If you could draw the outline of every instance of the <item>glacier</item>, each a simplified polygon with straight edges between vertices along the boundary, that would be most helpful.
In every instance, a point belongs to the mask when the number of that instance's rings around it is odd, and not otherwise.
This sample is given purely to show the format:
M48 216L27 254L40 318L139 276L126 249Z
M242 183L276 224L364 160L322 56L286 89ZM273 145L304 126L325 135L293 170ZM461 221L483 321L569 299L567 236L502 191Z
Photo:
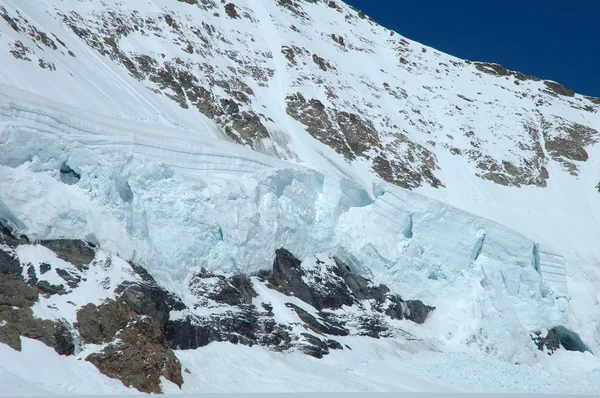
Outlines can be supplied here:
M0 109L1 122L0 157L2 178L0 193L0 217L34 240L83 237L118 256L145 266L165 287L184 296L188 277L202 268L232 274L251 273L270 267L274 250L282 246L306 259L317 253L331 253L377 283L385 282L407 298L422 298L439 308L425 326L430 337L450 347L468 340L508 361L533 362L536 352L527 332L568 322L568 294L554 292L552 282L544 280L536 263L536 243L511 229L430 198L378 181L367 187L332 172L318 171L272 158L211 137L118 120L70 109L42 98L4 88ZM65 183L61 178L65 165L79 176L77 183Z

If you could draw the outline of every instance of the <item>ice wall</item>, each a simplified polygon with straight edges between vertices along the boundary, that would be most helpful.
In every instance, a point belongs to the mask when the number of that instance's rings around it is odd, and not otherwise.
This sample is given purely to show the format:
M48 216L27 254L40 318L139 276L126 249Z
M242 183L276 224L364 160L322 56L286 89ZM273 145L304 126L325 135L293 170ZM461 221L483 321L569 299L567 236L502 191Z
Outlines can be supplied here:
M0 102L0 216L36 238L84 237L125 258L132 259L148 268L159 281L176 292L184 292L188 276L202 267L229 273L248 272L271 267L274 249L284 246L302 258L325 252L340 257L356 270L410 298L417 297L439 307L429 324L431 337L449 344L471 344L513 358L528 342L527 330L566 323L564 306L542 279L535 265L535 243L508 228L428 198L384 183L368 188L340 176L316 171L272 159L218 140L148 127L123 126L112 120L91 120L45 106L11 100ZM79 177L77 181L64 182L65 165Z

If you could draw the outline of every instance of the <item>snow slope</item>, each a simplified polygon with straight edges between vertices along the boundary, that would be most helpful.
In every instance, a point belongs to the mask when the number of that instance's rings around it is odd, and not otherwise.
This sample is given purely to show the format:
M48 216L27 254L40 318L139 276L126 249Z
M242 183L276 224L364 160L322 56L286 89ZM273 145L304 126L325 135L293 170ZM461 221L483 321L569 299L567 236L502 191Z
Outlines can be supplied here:
M559 94L543 81L459 60L390 33L339 2L333 8L322 2L287 8L275 2L235 1L238 18L230 17L220 3L154 0L137 7L119 2L66 2L47 0L36 3L6 0L2 5L0 93L0 217L34 239L83 238L118 256L144 265L165 287L185 297L188 277L202 267L227 273L251 272L270 267L275 248L285 247L304 260L320 252L340 257L358 272L385 283L406 298L418 298L438 307L421 332L441 353L414 356L386 341L319 362L217 343L195 352L179 352L181 361L202 370L186 379L186 391L206 390L206 377L234 364L240 354L257 367L232 366L241 386L253 390L325 390L334 379L333 390L429 390L439 388L431 381L469 391L471 381L483 390L597 392L598 362L590 353L563 353L548 359L535 350L528 332L562 324L578 332L594 353L600 349L600 247L597 243L600 214L597 134L589 131L600 127L598 104L583 96ZM496 378L476 380L464 376L481 366L504 372ZM429 380L412 384L408 375L391 382L382 369L391 368ZM23 354L10 353L16 361L29 361L40 349L37 342L26 343ZM262 370L274 361L286 367L278 385ZM2 372L11 385L27 378L26 370ZM86 394L96 388L64 382L63 389ZM297 379L309 369L323 369L313 382ZM392 173L383 172L376 161L379 155L388 160ZM566 151L571 146L586 152L587 160ZM200 87L208 87L211 96L199 101ZM60 369L74 369L73 361L61 359ZM185 70L199 80L186 87ZM343 381L359 369L356 385ZM444 376L433 369L444 369L457 377ZM240 119L252 128L248 131L235 123ZM239 111L226 109L234 98ZM60 381L38 380L56 388ZM97 386L109 380L95 374ZM142 60L156 69L145 73ZM87 380L85 368L74 378ZM212 362L202 361L203 356L221 358ZM105 392L120 392L107 383ZM410 192L388 183L415 188ZM80 176L75 182L65 169Z

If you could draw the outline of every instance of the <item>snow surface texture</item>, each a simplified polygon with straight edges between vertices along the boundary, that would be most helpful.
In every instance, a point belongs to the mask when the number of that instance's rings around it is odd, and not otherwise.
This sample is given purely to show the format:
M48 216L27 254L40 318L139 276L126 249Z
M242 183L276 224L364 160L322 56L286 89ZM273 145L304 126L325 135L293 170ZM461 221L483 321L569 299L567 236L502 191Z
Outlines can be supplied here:
M36 54L24 53L35 62L26 62L8 51L1 51L0 97L0 216L33 238L82 237L125 259L133 259L147 267L164 286L180 294L189 275L201 267L224 272L250 272L270 266L274 249L283 246L302 258L325 252L338 256L376 282L384 282L408 299L417 298L438 308L423 327L442 353L427 356L399 355L409 362L398 361L390 342L364 343L366 348L352 351L356 362L332 355L321 362L215 343L196 352L179 353L180 359L201 369L185 386L231 388L230 382L205 383L227 366L248 390L366 390L431 389L431 383L406 388L408 377L388 386L384 370L405 366L407 372L460 389L598 392L598 364L591 354L562 353L549 358L537 354L527 332L563 323L578 332L595 353L600 349L600 247L597 243L600 223L599 174L600 145L587 145L588 161L576 163L576 177L542 147L549 176L546 188L502 186L476 176L480 171L467 156L456 156L449 149L470 150L467 131L476 131L484 155L518 164L531 156L532 149L520 145L529 124L539 129L556 115L598 129L600 122L597 106L580 96L555 98L539 91L547 86L532 79L519 83L478 72L462 61L404 39L366 20L343 24L344 14L323 5L306 5L306 26L271 2L239 1L240 13L248 11L257 24L219 18L216 29L231 35L210 59L218 73L239 66L223 55L249 35L256 40L248 54L271 53L272 58L260 57L274 73L263 81L244 80L255 93L251 107L265 113L271 139L252 147L295 163L287 163L223 140L226 136L216 122L155 92L156 84L132 78L124 66L90 48L57 18L56 11L69 14L71 6L91 20L105 12L96 3L47 0L40 2L4 1L11 16L17 10L40 31L56 34L66 45L51 50L31 35L2 24L2 46L16 51L15 40L20 40ZM435 173L445 186L437 189L424 185L413 194L382 182L362 157L351 162L307 134L304 126L287 115L284 98L297 92L326 104L359 113L379 126L398 124L411 140L435 153L438 168ZM101 375L87 387L87 370L75 370L72 358L54 358L50 349L25 340L23 354L11 352L0 376L12 381L28 377L8 366L47 354L49 362L39 361L40 369L56 360L56 369L74 369L79 385L59 377L39 381L77 392L97 392L92 385L106 384L106 391L119 392ZM175 52L172 35L160 38L135 33L121 39L123 50L146 52L158 60ZM169 12L188 21L204 21L214 14L181 2L153 1L140 8L140 13L155 16ZM338 71L321 71L307 55L292 71L280 48L295 45L328 58ZM409 95L397 100L369 88L386 84L393 90L401 87ZM347 46L373 51L347 52L328 38L331 32L346 38ZM278 385L267 370L274 362L286 367ZM499 376L469 380L482 367L493 368ZM131 5L108 1L101 6L129 14ZM257 367L233 366L242 354ZM298 378L309 370L324 376L311 380ZM180 50L174 54L186 60L197 56ZM53 63L57 70L39 67L40 60ZM555 137L560 132L552 130L538 140ZM304 34L289 29L292 23L303 28ZM356 376L356 384L347 384L348 373ZM410 64L398 67L399 54ZM9 348L2 346L2 358L8 358ZM306 76L306 83L291 76Z

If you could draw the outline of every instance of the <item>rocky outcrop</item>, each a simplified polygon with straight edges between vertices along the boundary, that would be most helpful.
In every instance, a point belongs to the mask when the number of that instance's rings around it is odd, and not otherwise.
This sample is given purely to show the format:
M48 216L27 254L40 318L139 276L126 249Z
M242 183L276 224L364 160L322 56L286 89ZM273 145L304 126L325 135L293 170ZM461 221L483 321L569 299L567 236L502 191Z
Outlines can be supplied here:
M11 253L0 248L0 275L21 275L22 268L19 262Z
M214 342L225 342L250 346L259 345L274 351L298 350L317 359L348 346L339 341L346 336L363 336L381 338L407 335L396 322L403 319L422 324L433 309L417 300L405 301L384 285L377 285L355 273L340 259L330 258L304 264L290 252L283 248L276 250L272 270L263 271L251 277L244 275L225 276L203 269L189 279L187 302L162 288L145 269L132 263L122 263L122 273L130 276L111 287L110 275L96 282L106 290L107 298L84 305L74 311L76 321L72 324L62 319L48 320L35 318L32 307L35 302L48 299L53 295L85 295L83 284L113 266L113 260L104 253L96 260L96 248L81 240L44 240L43 245L73 266L50 264L45 262L21 264L13 248L28 241L3 228L0 239L0 342L21 350L21 336L41 340L62 355L73 355L79 345L98 345L98 350L85 358L103 373L143 392L161 392L160 377L182 386L181 366L173 350L198 348ZM276 291L263 297L259 293L271 288ZM61 278L64 284L54 285L56 278ZM276 302L267 301L272 297L278 297ZM288 312L282 317L275 312Z
M67 239L57 239L55 240L42 240L40 243L54 252L57 256L57 257L74 265L79 269L84 268L95 258L95 252L89 243L81 240Z
M167 342L173 349L192 349L204 346L214 341L226 341L236 344L253 345L257 344L278 351L296 349L318 358L328 354L331 349L343 349L342 345L336 338L351 335L369 336L376 338L393 336L398 331L396 325L392 325L393 320L408 320L422 324L433 309L417 300L405 301L399 296L390 294L390 289L383 285L375 285L365 278L353 273L339 258L327 259L327 263L317 259L316 264L305 265L291 253L283 248L276 251L272 270L259 273L255 278L236 276L228 278L203 270L192 278L189 290L197 296L197 304L206 312L213 309L213 313L201 316L190 314L168 322L166 329ZM285 305L299 320L293 323L301 325L305 332L295 332L292 324L278 323L275 319L272 303L262 301L253 286L256 282L291 298L284 301ZM303 306L291 302L292 298L304 302ZM356 312L343 309L351 307L361 308Z
M181 373L181 364L171 349L166 346L160 324L155 320L148 318L140 318L129 323L116 334L116 341L108 345L100 352L89 355L86 359L97 367L101 372L109 377L121 380L125 386L132 386L142 392L151 393L162 393L160 378L163 377L181 387L183 380Z
M75 325L84 343L93 344L101 344L111 342L119 331L123 329L127 324L137 318L137 314L127 305L121 301L113 300L110 300L98 306L90 303L82 307L77 313L77 322Z
M550 355L554 354L556 350L563 348L569 351L592 352L582 340L580 336L576 333L563 326L556 326L549 329L544 329L531 333L531 337L537 347L541 351L546 352Z
M0 343L5 343L16 350L21 351L21 337L26 337L40 341L53 348L61 355L71 355L74 351L74 340L69 326L63 321L52 322L54 321L40 319L34 316L31 307L38 299L38 289L27 284L20 276L12 275L0 275Z

